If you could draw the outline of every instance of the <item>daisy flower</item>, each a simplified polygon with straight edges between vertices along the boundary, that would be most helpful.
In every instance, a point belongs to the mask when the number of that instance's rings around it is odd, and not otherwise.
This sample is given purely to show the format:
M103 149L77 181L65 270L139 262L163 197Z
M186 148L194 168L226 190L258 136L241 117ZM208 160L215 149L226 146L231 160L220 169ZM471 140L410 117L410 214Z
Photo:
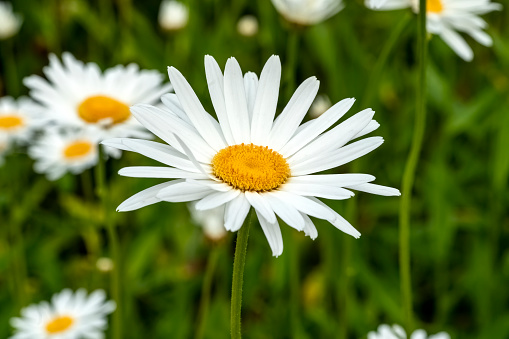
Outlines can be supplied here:
M385 324L383 324L378 327L377 332L372 331L368 333L368 339L406 339L407 335L405 331L400 325L394 324L392 327ZM449 339L451 338L449 334L445 332L441 332L434 335L427 336L426 330L420 329L415 331L411 334L410 339Z
M218 241L222 239L226 236L226 230L224 226L224 215L225 207L224 205L208 210L199 210L195 208L196 203L189 203L188 206L191 216L194 222L202 227L205 235L207 238L213 241Z
M282 236L276 215L289 225L315 239L318 232L309 216L327 220L339 229L357 238L361 234L343 218L319 199L347 199L354 195L351 189L382 195L399 195L399 190L370 183L376 178L367 174L311 174L338 167L366 154L381 145L384 140L380 137L373 137L347 144L351 141L375 130L379 125L373 118L374 112L370 109L364 110L328 131L354 104L354 98L340 101L319 117L299 126L316 96L320 84L315 77L310 77L300 85L280 115L275 119L281 73L281 64L278 56L270 56L259 77L250 71L244 77L236 58L228 59L223 75L216 61L210 56L205 56L205 69L210 94L219 122L206 112L190 85L177 69L170 67L168 73L177 94L167 94L161 98L166 108L159 108L148 105L136 105L131 108L133 115L145 126L170 145L143 140L120 138L103 141L106 145L140 153L170 167L130 167L121 169L119 174L126 176L176 179L149 188L126 200L118 207L118 211L131 211L160 201L177 202L197 201L195 207L199 210L209 210L225 204L225 229L236 232L242 225L251 207L253 207L275 256L279 256L283 250Z
M174 0L163 0L160 5L158 20L159 20L159 24L164 30L171 31L178 30L184 28L187 24L189 16L189 11L187 7L182 3L178 1Z
M131 64L125 67L121 65L108 69L102 74L97 64L93 63L86 64L77 60L69 53L63 53L62 58L62 64L54 54L49 55L50 65L44 68L44 72L48 80L36 75L25 78L24 83L30 90L30 96L40 103L42 112L45 116L63 126L75 126L79 127L94 126L99 128L101 139L113 137L131 137L149 138L152 136L130 115L129 106L135 103L156 103L162 94L170 91L170 84L162 85L163 77L159 72L152 70L140 70L136 64ZM121 155L117 150L104 149L108 154L117 157Z
M45 173L49 180L55 180L60 178L67 172L78 174L89 168L93 167L98 162L98 152L99 134L97 128L90 127L79 130L70 129L60 130L54 127L47 129L39 140L29 147L28 153L31 158L35 160L34 169L37 173Z
M481 44L488 47L492 46L492 38L483 30L487 27L487 23L479 16L493 11L502 9L502 5L497 3L493 3L489 0L427 0L427 31L432 34L439 35L445 43L449 45L454 51L459 56L466 61L471 61L473 58L473 51L464 39L458 32L462 32L469 35L475 40ZM385 0L380 1L372 0L366 0L366 5L372 9L387 10L391 10L411 7L416 14L419 10L419 0Z
M22 18L18 15L13 13L11 3L1 1L0 4L0 39L6 39L11 37L18 33L22 23Z
M344 6L342 0L271 0L276 9L284 18L293 23L300 25L312 25L317 24L331 17L341 10Z
M116 306L113 301L106 301L106 296L104 290L96 290L87 296L87 292L83 289L79 289L74 293L69 289L65 289L59 293L53 295L50 303L43 301L38 304L33 304L21 310L21 318L12 318L10 322L15 329L15 334L9 338L11 339L91 339L104 338L104 332L107 328L107 315L111 313L115 310Z
M8 96L0 98L0 136L11 141L13 141L19 144L24 144L28 142L35 128L39 128L43 126L44 120L37 117L38 113L35 104L29 99L25 97L22 97L17 100L11 97Z

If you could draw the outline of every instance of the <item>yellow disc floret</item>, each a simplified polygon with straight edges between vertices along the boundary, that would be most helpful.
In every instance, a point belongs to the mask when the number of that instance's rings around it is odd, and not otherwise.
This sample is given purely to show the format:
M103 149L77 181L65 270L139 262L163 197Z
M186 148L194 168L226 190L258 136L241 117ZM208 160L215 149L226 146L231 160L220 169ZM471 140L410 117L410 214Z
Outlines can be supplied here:
M430 13L441 13L443 10L443 6L441 0L427 0L427 12Z
M93 147L92 143L88 141L77 141L70 143L66 148L65 146L63 153L64 153L64 157L68 159L73 159L80 158L87 155L92 151Z
M130 112L129 107L125 104L112 98L105 96L99 95L97 96L92 96L83 101L78 107L78 115L87 122L92 123L96 123L104 119L111 119L113 124L120 123L126 120L130 117Z
M240 144L227 147L219 151L212 160L212 164L213 174L224 182L237 189L244 191L248 191L263 192L272 190L277 188L285 182L290 176L290 169L288 164L282 155L265 146L258 146L251 144Z
M7 130L15 129L19 127L23 126L23 120L22 118L15 115L3 115L5 116L0 116L0 129Z
M71 317L67 316L60 316L55 318L46 324L46 331L51 334L62 332L66 330L72 325L74 321Z

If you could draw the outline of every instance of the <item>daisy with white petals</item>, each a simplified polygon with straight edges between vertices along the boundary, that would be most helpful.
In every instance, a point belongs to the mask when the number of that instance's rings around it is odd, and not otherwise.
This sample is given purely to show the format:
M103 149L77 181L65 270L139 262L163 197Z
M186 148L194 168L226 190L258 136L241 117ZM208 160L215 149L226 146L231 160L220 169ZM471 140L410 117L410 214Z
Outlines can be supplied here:
M349 142L375 130L379 125L373 118L374 112L370 109L364 110L328 131L354 104L355 99L346 99L336 104L318 118L300 125L318 91L319 81L311 76L300 85L280 115L275 119L281 73L281 65L278 56L272 56L263 68L259 80L256 74L249 72L244 75L235 57L228 60L223 75L216 61L210 56L205 56L206 76L213 105L219 122L206 112L190 85L177 69L169 67L169 76L176 93L161 97L166 108L159 108L148 105L135 105L130 109L139 121L169 145L143 140L121 138L103 141L106 145L140 153L170 167L130 167L120 170L119 174L127 176L177 179L154 186L129 198L118 207L118 211L131 211L161 201L175 202L196 201L196 209L207 210L225 205L225 228L230 231L238 231L252 206L275 256L279 256L283 250L283 242L276 215L289 225L315 239L318 233L309 216L327 220L339 229L357 238L361 234L341 216L317 198L332 199L347 199L355 194L350 189L383 195L399 195L399 190L370 183L376 178L367 174L330 174L312 175L347 163L372 151L384 142L380 136Z
M8 96L0 98L0 135L3 139L20 144L26 144L29 140L34 130L34 129L42 127L44 120L38 117L38 112L36 107L32 101L26 97L22 97L17 100L11 97Z
M64 53L62 57L63 63L53 54L49 55L50 63L43 71L49 80L33 75L24 79L24 83L30 90L30 95L41 104L44 115L62 125L81 127L90 126L98 126L101 139L113 137L134 137L149 138L152 136L130 115L129 106L137 103L156 103L161 95L170 91L172 87L168 84L162 85L163 77L158 71L150 70L140 70L136 64L131 64L125 67L120 65L107 69L103 74L96 63L85 64L77 60L69 53ZM120 153L116 150L106 149L109 155L118 157Z
M407 335L405 331L400 325L394 324L392 327L385 324L383 324L378 327L377 332L369 332L367 338L370 339L407 339ZM420 329L415 331L411 334L410 339L449 339L451 338L449 334L445 332L441 332L434 335L427 336L426 330Z
M28 153L31 158L35 160L34 169L37 173L45 173L49 180L56 180L63 176L66 172L70 172L74 174L79 174L97 164L98 158L99 130L92 126L79 130L70 129L62 131L55 128L46 129L42 137L40 138L29 148Z
M15 333L9 339L95 339L104 338L104 332L107 328L107 315L111 313L115 310L116 306L113 301L107 301L104 291L100 290L96 290L87 296L87 292L83 289L79 289L74 294L70 289L65 289L59 293L52 296L51 303L44 301L38 304L33 304L21 310L21 318L11 318L11 324L15 329Z
M473 51L464 39L458 32L466 33L482 45L490 47L493 43L492 39L484 30L489 25L479 16L493 11L502 9L502 5L488 0L427 0L427 32L438 35L454 50L456 54L466 61L471 61L473 58ZM384 0L380 1L372 0L366 0L366 5L372 9L387 10L401 9L411 7L417 14L419 10L419 0Z
M282 16L290 22L300 25L312 25L317 24L331 17L341 10L344 6L342 0L272 0L273 5Z
M11 4L7 2L2 1L0 4L0 39L6 39L11 37L18 33L22 23L22 19L20 15L13 13Z

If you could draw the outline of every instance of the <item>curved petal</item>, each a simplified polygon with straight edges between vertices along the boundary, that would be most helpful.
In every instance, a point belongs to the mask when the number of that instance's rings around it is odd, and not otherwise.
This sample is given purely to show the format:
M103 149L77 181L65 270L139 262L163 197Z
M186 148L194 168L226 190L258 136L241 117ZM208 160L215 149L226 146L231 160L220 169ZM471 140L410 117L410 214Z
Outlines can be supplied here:
M276 220L272 223L266 220L262 214L256 209L256 213L263 231L267 239L272 250L273 256L277 257L282 254L283 250L283 241L281 231L279 225Z
M239 230L248 214L251 206L247 200L244 194L240 194L234 199L226 204L225 215L225 228L233 232Z

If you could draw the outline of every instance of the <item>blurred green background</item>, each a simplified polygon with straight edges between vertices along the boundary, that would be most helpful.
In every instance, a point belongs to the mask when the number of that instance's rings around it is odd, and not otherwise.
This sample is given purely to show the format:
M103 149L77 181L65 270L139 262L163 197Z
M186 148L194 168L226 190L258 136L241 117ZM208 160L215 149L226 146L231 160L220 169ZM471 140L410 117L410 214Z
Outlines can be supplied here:
M165 73L169 64L184 73L209 112L213 112L204 75L203 57L209 53L223 66L229 56L235 56L244 70L259 73L270 54L280 55L284 71L278 111L283 108L291 92L304 79L315 74L321 82L319 93L327 94L333 103L350 96L358 99L347 117L369 106L382 126L373 134L385 137L384 146L337 171L375 174L378 184L399 187L412 135L416 77L416 16L409 11L373 12L364 7L362 1L345 1L345 8L326 22L306 28L296 28L284 21L269 0L189 0L189 25L178 31L167 33L158 26L159 1L103 0L15 0L12 7L25 19L18 35L0 42L0 94L16 96L28 94L20 79L33 74L42 74L42 67L48 64L48 53L72 52L79 60L97 62L103 69L132 62ZM485 15L495 45L488 49L467 38L475 53L474 61L466 64L439 37L431 37L428 71L428 116L426 136L414 191L411 238L414 307L417 326L431 332L448 331L452 338L509 338L509 215L508 211L509 133L509 1L503 0L504 11ZM361 338L382 323L402 323L398 261L398 218L399 198L372 196L361 192L351 201L326 202L349 220L363 235L356 241L325 222L315 221L320 235L314 242L282 223L285 249L281 257L274 259L260 227L252 227L248 248L244 290L243 329L246 338ZM101 225L105 210L84 189L92 171L51 182L32 171L32 161L20 150L8 156L0 172L0 338L12 334L7 320L29 303L44 300L64 288L108 289L110 273L97 269L97 258L110 256L110 248ZM197 328L201 290L208 262L216 261L204 338L225 338L229 336L229 303L235 233L217 244L205 238L201 229L192 223L185 204L160 203L133 212L115 213L121 240L121 271L125 338L193 338ZM110 159L106 164L113 206L139 191L159 182L154 179L123 178L115 173L123 166L155 164L148 158L126 152L120 160ZM246 13L258 17L260 31L251 38L237 33L237 20ZM26 270L28 277L24 299L16 298L8 281L13 269ZM388 39L407 20L381 73L372 70ZM288 55L292 39L297 39L298 52L295 59L295 83L291 79L292 62ZM24 232L24 243L14 243L6 225L10 223ZM12 264L17 252L25 257L26 267Z

